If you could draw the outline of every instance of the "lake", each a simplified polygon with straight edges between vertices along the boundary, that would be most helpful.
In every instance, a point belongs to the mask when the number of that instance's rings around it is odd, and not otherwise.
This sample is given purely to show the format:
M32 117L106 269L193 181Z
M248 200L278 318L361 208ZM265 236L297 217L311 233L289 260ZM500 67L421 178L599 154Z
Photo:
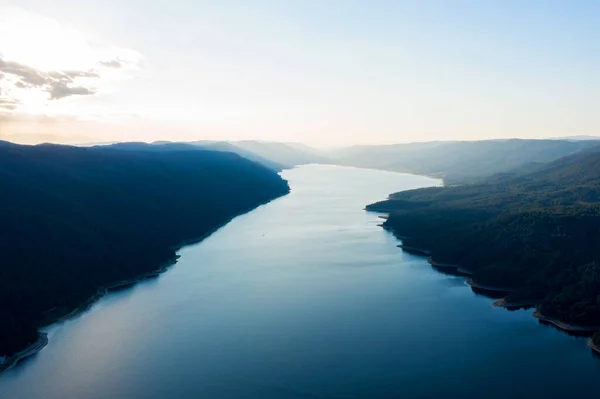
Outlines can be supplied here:
M511 312L493 307L491 299L474 294L462 278L439 273L429 266L425 258L404 253L397 246L398 240L378 226L382 221L376 214L363 211L364 206L397 191L439 184L437 180L420 176L333 166L309 165L282 172L293 192L236 219L200 243L181 249L179 263L160 276L107 296L79 317L46 328L51 341L45 349L0 377L0 398L99 398L322 399L391 398L565 398L600 398L600 359L592 354L584 338L572 337L531 318L531 310Z

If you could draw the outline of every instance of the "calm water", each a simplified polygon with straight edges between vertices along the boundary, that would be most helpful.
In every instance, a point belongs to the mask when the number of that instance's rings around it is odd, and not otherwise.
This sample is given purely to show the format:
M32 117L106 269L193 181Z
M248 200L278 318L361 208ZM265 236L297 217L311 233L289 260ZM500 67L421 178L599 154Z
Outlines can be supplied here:
M592 355L584 339L571 337L539 323L527 311L511 312L493 308L489 299L473 294L461 278L436 273L422 258L402 253L391 235L376 225L382 220L362 210L367 203L384 198L388 193L438 183L428 178L368 170L327 166L307 166L285 172L293 193L238 218L200 244L182 249L179 264L158 278L106 297L83 316L49 328L50 343L42 352L0 377L0 398L207 398L211 399L382 398L514 398L538 396L548 398L600 398L600 360Z

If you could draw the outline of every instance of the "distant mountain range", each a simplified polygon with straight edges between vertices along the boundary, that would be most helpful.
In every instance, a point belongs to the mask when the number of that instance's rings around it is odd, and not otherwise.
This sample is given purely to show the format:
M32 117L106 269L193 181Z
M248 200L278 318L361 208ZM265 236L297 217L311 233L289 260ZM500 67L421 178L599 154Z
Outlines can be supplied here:
M582 141L589 140L600 140L600 136L581 135L579 136L568 136L555 138L553 139L560 140L568 140L579 141L584 140Z
M513 173L575 153L597 145L598 141L586 136L575 136L564 139L532 140L515 139L470 141L425 142L387 145L355 146L329 150L319 150L303 144L257 141L212 141L176 142L160 141L149 144L143 143L122 143L110 144L111 147L127 150L165 151L198 148L209 150L232 152L268 167L273 170L280 170L300 165L313 163L332 164L422 174L442 178L447 185L478 183L497 173Z
M447 185L475 183L495 174L520 169L532 163L545 163L599 144L594 140L579 141L575 140L532 140L511 139L503 140L432 142L373 146L356 146L341 149L328 154L331 162L336 164L427 175L442 178Z

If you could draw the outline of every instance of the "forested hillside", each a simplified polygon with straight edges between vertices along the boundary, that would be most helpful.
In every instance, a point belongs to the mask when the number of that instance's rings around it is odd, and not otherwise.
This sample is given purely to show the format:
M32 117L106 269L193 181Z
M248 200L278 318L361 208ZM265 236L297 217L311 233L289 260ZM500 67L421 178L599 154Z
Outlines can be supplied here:
M495 140L417 143L371 146L358 146L340 149L329 154L333 163L352 166L422 174L443 178L445 183L449 185L481 182L485 178L498 173L516 171L523 168L534 167L536 163L546 163L590 147L596 146L598 142L594 140L584 141L562 140L531 140L512 139L508 140Z
M369 210L392 212L384 224L402 238L405 245L429 250L434 260L441 263L456 264L473 271L474 281L481 284L516 288L508 300L538 303L543 314L577 325L600 326L600 151L598 147L557 160L524 173L490 179L487 183L464 186L421 189L394 194L387 200L368 206Z
M110 148L128 151L140 151L161 152L165 151L198 150L226 152L237 154L251 161L256 162L274 171L278 172L294 165L284 165L262 157L250 152L237 147L227 142L206 141L184 142L157 141L152 143L136 142L124 142L99 146L98 147Z
M322 153L308 146L297 143L290 143L246 140L244 141L222 141L200 140L199 141L187 142L156 141L150 144L137 142L128 142L112 144L104 146L124 150L163 151L202 149L214 151L231 152L239 155L245 158L277 171L305 164L313 163L328 162L328 160Z
M73 310L94 295L101 288L151 272L174 259L174 251L184 242L200 238L237 216L290 191L287 182L273 171L233 153L185 149L168 151L125 151L107 147L81 148L54 145L20 146L0 141L0 315L0 355L13 353L36 339L38 326Z

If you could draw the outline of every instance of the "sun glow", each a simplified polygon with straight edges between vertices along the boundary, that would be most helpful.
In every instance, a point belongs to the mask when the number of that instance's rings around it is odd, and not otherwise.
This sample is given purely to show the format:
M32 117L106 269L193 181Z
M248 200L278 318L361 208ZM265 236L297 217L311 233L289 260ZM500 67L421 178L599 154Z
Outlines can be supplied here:
M75 105L84 99L110 90L115 86L111 83L130 76L132 71L137 70L141 56L137 52L112 46L101 45L99 40L91 40L83 33L52 19L32 14L21 9L13 8L0 8L0 112L28 114L61 114L66 108L71 115L85 115L85 111Z
M51 19L32 15L22 10L16 9L10 9L0 17L0 49L7 59L15 60L27 65L44 70L81 69L88 68L93 65L97 56L85 40L82 34Z

